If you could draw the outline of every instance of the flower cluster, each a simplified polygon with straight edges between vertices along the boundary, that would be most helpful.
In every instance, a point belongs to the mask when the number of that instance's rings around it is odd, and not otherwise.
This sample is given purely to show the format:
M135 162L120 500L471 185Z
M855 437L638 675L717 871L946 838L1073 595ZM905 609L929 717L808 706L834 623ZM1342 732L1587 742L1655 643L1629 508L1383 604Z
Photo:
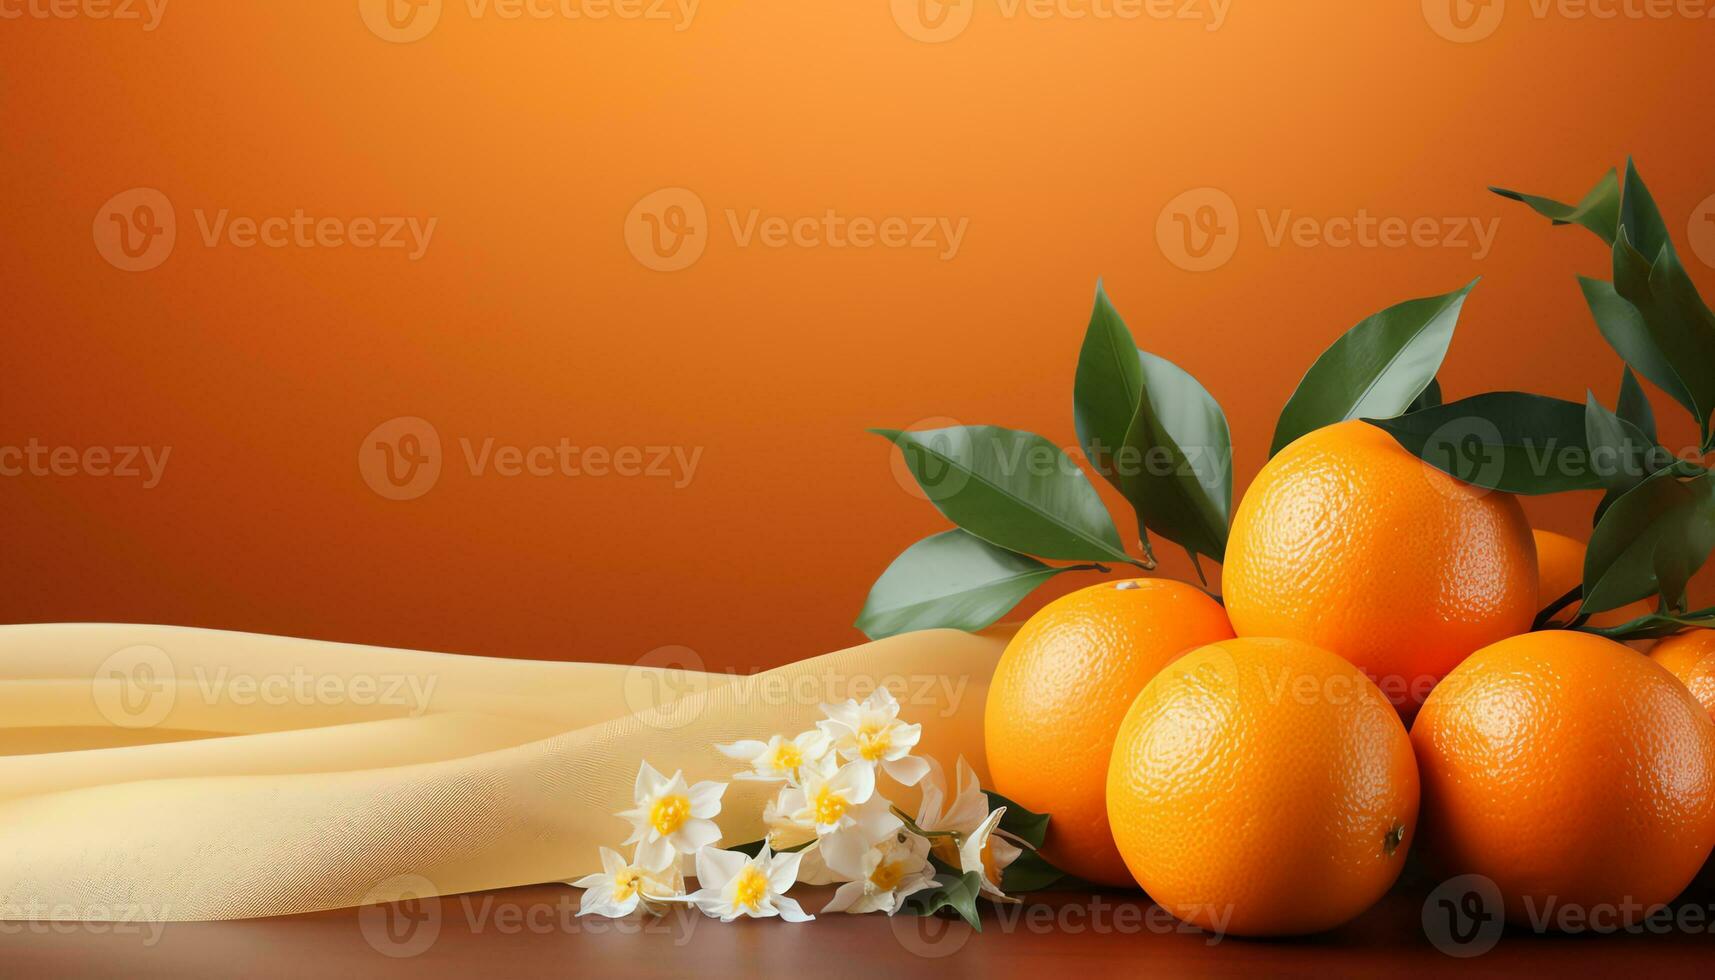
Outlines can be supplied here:
M681 772L668 779L644 762L634 786L634 807L617 814L633 827L625 843L635 845L630 863L610 848L601 849L603 871L571 883L585 889L579 913L622 917L639 910L659 915L673 902L688 903L725 922L742 917L779 917L792 923L813 919L786 893L795 883L840 885L822 913L899 912L908 898L952 877L976 875L981 895L995 901L1012 901L1001 888L1002 871L1022 854L1020 842L998 828L1007 807L994 807L962 757L950 786L939 763L914 755L922 727L901 721L896 699L883 687L864 701L821 705L825 717L814 728L790 738L780 735L716 746L722 754L747 766L734 779L781 784L763 810L767 836L750 850L719 850L720 832L714 823L728 784L708 781L688 786ZM896 806L882 793L882 778L904 787L921 785L921 802L915 818ZM687 893L683 872L687 861L694 870L699 890Z

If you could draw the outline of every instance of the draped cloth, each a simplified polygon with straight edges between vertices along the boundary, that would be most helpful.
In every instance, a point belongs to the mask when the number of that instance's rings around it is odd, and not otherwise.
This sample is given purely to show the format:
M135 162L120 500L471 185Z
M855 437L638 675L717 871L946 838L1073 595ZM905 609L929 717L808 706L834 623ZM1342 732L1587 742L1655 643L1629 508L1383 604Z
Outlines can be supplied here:
M613 814L628 807L640 760L695 781L728 779L743 766L715 751L715 743L802 731L820 717L820 703L864 697L882 683L901 701L901 718L924 725L921 753L951 763L962 753L983 775L982 718L988 682L1005 637L934 630L896 637L748 675L712 673L664 662L623 665L508 660L166 626L70 624L0 627L0 919L182 921L268 916L562 880L599 870L599 846L619 847L630 828ZM734 782L718 819L726 847L762 837L761 806L778 784Z

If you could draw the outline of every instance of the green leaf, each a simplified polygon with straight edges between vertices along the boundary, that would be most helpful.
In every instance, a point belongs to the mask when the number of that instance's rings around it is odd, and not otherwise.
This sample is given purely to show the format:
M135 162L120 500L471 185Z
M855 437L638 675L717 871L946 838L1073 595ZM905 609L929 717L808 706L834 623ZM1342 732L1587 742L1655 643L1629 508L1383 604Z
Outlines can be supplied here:
M1143 527L1182 546L1193 555L1206 555L1220 562L1224 556L1232 503L1230 431L1225 415L1213 397L1192 376L1165 359L1138 350L1144 388L1115 465L1122 491L1135 508Z
M1583 580L1585 597L1579 612L1589 615L1619 607L1658 592L1684 591L1672 581L1661 583L1657 570L1667 569L1688 579L1707 557L1710 538L1709 525L1715 521L1715 477L1695 464L1681 462L1658 472L1612 502L1594 529L1586 555ZM1658 547L1665 553L1658 559Z
M1555 225L1576 224L1596 233L1606 243L1612 245L1619 220L1621 195L1619 182L1616 172L1611 168L1577 205L1568 205L1546 198L1491 186L1491 191L1504 197L1527 204L1538 213L1553 220Z
M1663 251L1672 253L1674 249L1667 226L1653 197L1645 185L1632 160L1628 159L1619 216L1619 227L1644 255L1656 255Z
M1518 494L1542 494L1596 488L1600 485L1589 465L1585 429L1585 407L1577 403L1520 392L1490 392L1397 418L1366 420L1390 433L1406 450L1453 477L1476 486Z
M1587 392L1585 411L1585 435L1590 454L1590 464L1596 478L1615 498L1634 487L1661 466L1656 464L1655 443L1634 425L1608 410L1597 401L1593 393Z
M1404 412L1433 382L1448 349L1464 301L1477 281L1449 294L1407 301L1371 316L1349 330L1317 359L1300 383L1280 416L1270 452L1271 456L1302 435L1319 428L1353 418L1392 418Z
M1617 416L1638 428L1652 443L1658 439L1657 427L1652 407L1646 395L1629 366L1623 369L1623 376L1617 406Z
M1431 381L1429 386L1416 398L1406 410L1407 414L1429 408L1438 407L1444 403L1442 390L1437 379Z
M1715 316L1703 302L1670 244L1657 250L1653 263L1646 261L1644 253L1633 247L1623 227L1614 251L1614 291L1635 309L1657 354L1656 371L1662 361L1670 367L1669 383L1676 379L1687 398L1682 400L1707 435L1710 415L1715 409ZM1647 377L1651 377L1644 364L1633 364ZM1673 388L1664 384L1663 388L1673 394Z
M1695 417L1700 407L1676 367L1657 345L1641 311L1618 292L1612 283L1580 276L1579 283L1597 326L1606 341L1628 365L1660 388Z
M954 911L979 933L982 928L976 905L981 886L981 875L973 871L960 875L940 874L935 877L936 887L916 892L906 900L905 909L919 916L930 916L946 908Z
M952 523L999 548L1052 560L1138 562L1125 553L1112 519L1087 478L1058 447L1037 434L990 426L961 426L923 431L872 430L899 445L910 470L931 501Z
M990 812L1005 806L1006 810L998 825L999 829L1027 842L1033 849L1041 847L1045 839L1051 815L1036 813L995 792L985 790Z
M1000 887L1008 896L1043 890L1052 886L1066 877L1066 873L1055 867L1033 849L1022 849L1020 855L1002 871Z
M996 546L957 528L918 541L897 557L873 586L855 625L873 640L920 629L949 628L974 632L993 624L1034 589L1060 573L1076 570L1089 570L1089 566L1054 567Z
M1074 392L1074 420L1080 442L1096 470L1117 487L1132 506L1143 531L1142 544L1153 560L1146 534L1152 532L1183 546L1192 553L1222 558L1231 506L1231 440L1227 421L1218 404L1194 378L1169 361L1137 349L1131 333L1099 284L1095 304L1081 349Z
M1137 356L1137 347L1130 332L1098 281L1095 303L1079 356L1074 385L1074 423L1078 438L1093 466L1118 489L1121 485L1111 466L1112 458L1121 448L1142 394L1142 369Z

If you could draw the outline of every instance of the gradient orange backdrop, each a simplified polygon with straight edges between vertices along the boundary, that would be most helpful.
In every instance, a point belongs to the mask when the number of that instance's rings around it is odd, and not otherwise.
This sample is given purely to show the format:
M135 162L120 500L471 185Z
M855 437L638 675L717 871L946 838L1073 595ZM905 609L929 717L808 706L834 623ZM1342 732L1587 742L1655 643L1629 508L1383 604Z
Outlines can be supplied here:
M896 482L887 444L863 430L939 416L1032 429L1071 445L1070 377L1098 276L1145 346L1196 373L1230 414L1241 490L1262 461L1278 410L1315 354L1360 317L1405 298L1448 291L1481 274L1442 377L1450 398L1501 386L1613 401L1620 365L1589 322L1573 274L1607 275L1601 244L1484 192L1490 182L1575 199L1607 168L1635 153L1707 296L1715 276L1684 244L1685 219L1715 191L1711 20L1574 18L1515 0L1490 38L1459 44L1438 35L1417 2L1233 2L1217 31L1206 21L1008 16L984 0L961 36L933 45L907 35L886 1L701 3L690 25L628 19L502 19L449 0L430 34L410 44L378 39L351 0L305 3L170 0L157 28L93 19L0 19L6 349L0 360L0 444L171 446L161 485L90 476L0 478L0 622L106 620L175 623L497 655L627 662L681 644L715 668L765 666L849 644L866 587L900 549L944 523ZM726 224L736 214L946 217L969 226L951 261L924 250L739 247ZM204 246L195 213L415 217L438 221L428 251ZM673 446L702 454L688 486L655 479L470 476L458 438L518 445ZM1491 255L1460 248L1270 247L1254 215L1345 216L1501 219ZM428 419L447 445L441 481L422 498L397 503L370 492L357 467L365 433L399 415ZM147 272L118 271L96 252L91 227L105 201L133 187L157 187L174 205L179 238L168 260ZM691 189L709 209L708 251L682 272L647 269L627 248L625 220L639 199L668 186ZM1155 225L1167 201L1195 187L1217 187L1237 203L1237 254L1214 272L1184 272L1157 247ZM1530 503L1538 522L1571 532L1587 526L1588 499ZM1653 392L1671 439L1688 440L1682 412Z

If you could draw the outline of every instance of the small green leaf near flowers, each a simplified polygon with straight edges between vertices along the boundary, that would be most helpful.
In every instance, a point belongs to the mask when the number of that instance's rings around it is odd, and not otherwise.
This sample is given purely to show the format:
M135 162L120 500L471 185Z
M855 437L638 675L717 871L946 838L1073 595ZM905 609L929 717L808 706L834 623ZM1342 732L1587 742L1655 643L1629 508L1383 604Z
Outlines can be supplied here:
M946 873L936 875L933 889L917 892L907 900L906 910L918 916L931 916L944 909L953 911L979 933L982 927L976 904L981 888L981 876L974 871L962 874Z

